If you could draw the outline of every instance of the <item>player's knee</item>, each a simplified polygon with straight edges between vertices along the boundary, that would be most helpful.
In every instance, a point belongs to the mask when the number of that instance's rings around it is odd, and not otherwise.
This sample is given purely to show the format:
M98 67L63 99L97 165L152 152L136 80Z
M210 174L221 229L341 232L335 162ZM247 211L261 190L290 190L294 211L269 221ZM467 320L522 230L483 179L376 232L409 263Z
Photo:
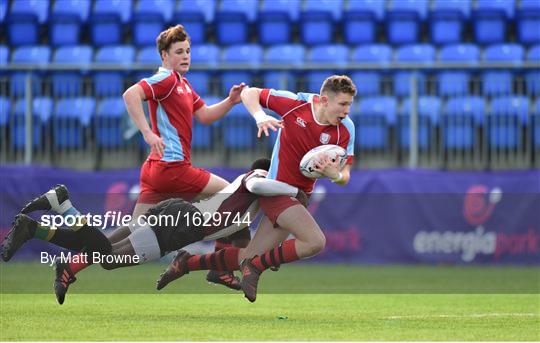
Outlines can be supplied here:
M309 241L308 244L308 253L310 256L315 255L321 252L325 247L326 243L326 239L324 235L324 234L321 233L317 235L313 235Z
M322 252L320 251L324 250L326 243L326 239L324 235L324 234L321 233L318 237L316 241L315 247L317 251L317 253Z

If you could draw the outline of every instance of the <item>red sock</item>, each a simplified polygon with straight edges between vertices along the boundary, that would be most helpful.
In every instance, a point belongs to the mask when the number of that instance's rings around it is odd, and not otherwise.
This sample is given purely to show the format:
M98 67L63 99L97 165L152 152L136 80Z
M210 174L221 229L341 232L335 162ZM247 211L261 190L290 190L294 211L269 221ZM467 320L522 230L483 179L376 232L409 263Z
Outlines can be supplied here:
M87 254L80 253L72 256L71 261L69 264L70 268L74 275L75 274L76 274L83 269L92 264L88 261L88 257L89 258Z
M238 257L241 248L233 247L229 247L210 254L200 255L195 255L191 256L188 260L188 267L189 271L200 270L230 271L239 270Z
M296 239L293 239L285 241L280 245L270 250L259 256L255 256L251 261L254 266L261 271L265 270L272 266L278 267L283 263L289 263L298 260L299 258L296 251L295 244Z

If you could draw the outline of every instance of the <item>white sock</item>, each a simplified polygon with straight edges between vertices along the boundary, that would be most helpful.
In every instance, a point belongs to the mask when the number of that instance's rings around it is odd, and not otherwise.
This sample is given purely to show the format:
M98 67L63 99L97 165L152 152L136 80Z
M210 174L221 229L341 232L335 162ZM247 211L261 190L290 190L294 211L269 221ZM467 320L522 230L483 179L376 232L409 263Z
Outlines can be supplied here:
M128 237L132 245L135 252L139 257L139 264L141 264L161 258L161 252L157 238L154 232L150 227L142 227L131 233Z
M58 198L56 192L53 188L52 190L48 191L45 195L51 205L51 210L55 212L64 216L69 215L73 215L75 216L80 215L80 212L74 207L69 199L65 200L62 204L59 203Z

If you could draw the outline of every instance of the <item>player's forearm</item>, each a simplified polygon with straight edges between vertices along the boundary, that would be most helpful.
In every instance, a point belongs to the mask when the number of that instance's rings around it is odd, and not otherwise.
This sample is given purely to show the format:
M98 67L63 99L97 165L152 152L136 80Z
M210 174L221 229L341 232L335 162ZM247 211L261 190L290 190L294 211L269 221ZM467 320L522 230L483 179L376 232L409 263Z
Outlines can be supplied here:
M144 93L142 89L139 85L134 85L124 92L123 97L126 107L128 113L133 122L134 122L140 131L144 134L151 132L151 130L146 118L142 104L142 102L144 99Z
M219 103L209 106L204 106L194 114L200 123L205 125L209 125L218 120L224 117L227 112L235 105L228 97Z
M260 88L250 87L251 88L246 88L242 90L241 95L242 102L248 111L253 115L258 112L263 110L259 102L261 90Z
M283 182L271 179L261 178L252 178L246 182L246 186L250 192L258 195L265 196L271 196L284 195L289 196L296 197L298 193L298 188Z
M244 105L249 112L253 116L259 128L258 138L263 131L268 136L267 130L270 128L276 132L276 127L282 127L281 123L278 123L278 120L268 115L264 112L260 103L260 98L262 89L258 88L245 88L241 93L241 98Z

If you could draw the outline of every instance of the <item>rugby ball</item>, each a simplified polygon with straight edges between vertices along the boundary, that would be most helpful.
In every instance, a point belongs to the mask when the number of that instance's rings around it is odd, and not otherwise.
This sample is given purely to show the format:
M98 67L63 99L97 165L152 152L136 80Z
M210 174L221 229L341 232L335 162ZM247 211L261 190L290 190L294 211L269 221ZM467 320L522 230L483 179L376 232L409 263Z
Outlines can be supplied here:
M303 175L309 178L317 179L325 177L315 169L315 162L320 155L326 155L330 157L334 162L336 158L340 160L340 171L344 167L347 161L347 154L346 150L339 146L330 144L318 146L312 149L305 154L300 163L300 170Z

